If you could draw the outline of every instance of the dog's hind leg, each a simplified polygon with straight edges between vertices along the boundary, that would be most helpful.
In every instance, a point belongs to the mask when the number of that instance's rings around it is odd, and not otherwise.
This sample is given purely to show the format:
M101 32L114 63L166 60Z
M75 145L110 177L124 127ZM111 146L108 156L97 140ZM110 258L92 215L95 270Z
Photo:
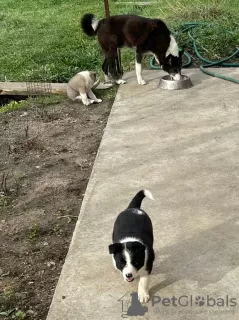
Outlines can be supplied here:
M116 60L117 74L120 75L120 78L117 80L116 81L117 84L125 84L126 82L126 81L122 79L123 71L120 65L119 56L120 55L117 55Z
M137 49L136 48L136 52L135 67L136 73L138 84L143 85L144 85L147 83L143 80L142 75L142 68L141 64L143 56L141 52Z
M114 69L116 71L112 73L116 74L111 76L113 76L113 78L118 78L116 77L120 75L119 74L117 70L119 67L117 65L117 58L116 57L115 61L112 61L112 58L105 58L104 63L103 61L102 69L104 73L105 82L112 82L109 76L110 74L110 70ZM117 79L114 81L118 84L122 84L126 83L126 81L122 79ZM116 69L116 65L117 67Z
M78 92L74 90L74 89L69 86L69 84L67 84L67 94L68 98L72 100L72 101L76 101L75 100L78 94Z
M106 53L106 58L108 62L109 69L109 73L115 81L117 84L121 84L127 82L121 79L120 80L120 75L121 76L117 69L117 47L114 43L114 45L112 45Z
M149 277L148 275L146 276L141 276L139 281L138 288L138 298L141 303L148 302L150 297L149 294Z
M104 73L105 82L111 82L109 76L109 66L108 61L105 57L103 64L102 65L102 69Z

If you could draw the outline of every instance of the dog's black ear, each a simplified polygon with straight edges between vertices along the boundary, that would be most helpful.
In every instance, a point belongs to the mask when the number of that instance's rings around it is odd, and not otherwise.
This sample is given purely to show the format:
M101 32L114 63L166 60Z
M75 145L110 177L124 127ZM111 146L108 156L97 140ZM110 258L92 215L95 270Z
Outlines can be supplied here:
M110 254L114 254L118 252L121 252L123 247L122 248L122 244L120 243L112 243L114 244L109 245L109 252Z
M138 252L140 251L142 251L140 252L145 251L146 248L145 245L144 245L139 242L132 242L132 248L133 250Z
M170 53L166 58L165 56L164 63L165 64L169 63L170 60L172 56L171 55Z

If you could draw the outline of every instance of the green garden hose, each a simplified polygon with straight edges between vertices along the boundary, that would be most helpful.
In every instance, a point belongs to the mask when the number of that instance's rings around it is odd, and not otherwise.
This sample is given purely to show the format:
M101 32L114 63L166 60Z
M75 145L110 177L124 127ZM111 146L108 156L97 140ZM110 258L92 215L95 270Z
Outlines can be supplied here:
M205 58L199 53L197 46L196 41L191 32L194 28L208 24L210 24L206 22L188 22L190 23L185 23L179 30L178 32L187 32L188 36L191 40L192 41L194 50L197 56L204 64L200 66L200 70L208 75L223 79L224 80L231 81L231 82L239 84L239 80L226 76L213 72L208 70L209 67L239 67L239 63L230 63L226 62L239 54L239 48L237 48L235 52L228 57L225 58L218 61L212 61ZM186 52L184 52L184 55L187 59L187 61L183 63L183 68L189 67L192 63L192 59L190 55ZM154 55L150 60L150 68L153 69L158 69L156 70L162 69L158 66L154 64L155 60Z

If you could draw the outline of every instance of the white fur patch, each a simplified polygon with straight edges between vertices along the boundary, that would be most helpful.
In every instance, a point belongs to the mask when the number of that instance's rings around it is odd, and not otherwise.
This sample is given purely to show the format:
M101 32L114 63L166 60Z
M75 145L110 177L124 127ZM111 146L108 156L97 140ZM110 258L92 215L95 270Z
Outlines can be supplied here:
M144 190L144 193L145 197L150 198L148 199L154 200L152 193L148 190Z
M136 241L141 243L142 245L143 243L140 239L133 237L127 237L122 239L121 238L120 243L132 242L136 242Z
M143 79L142 76L142 68L141 64L136 61L135 63L135 67L136 73L138 84L143 85L147 84L146 83Z
M170 36L170 43L168 49L166 53L166 57L170 54L177 57L179 56L179 49L177 43L175 39L171 34Z
M83 71L76 73L82 75L83 77L87 79L88 78L90 77L90 73L87 69L86 71Z
M134 208L131 209L132 212L140 215L144 213L142 210Z
M120 84L125 84L127 82L125 80L121 79L115 81L117 82L115 83Z
M174 80L178 80L177 81L181 79L181 75L178 73L179 74L174 74L176 75L172 76Z
M149 287L149 277L147 276L142 276L144 277L140 277L140 280L138 286L138 297L140 302L143 303L148 302L150 297L149 294L148 285Z
M132 273L134 279L135 278L139 276L145 276L148 274L146 270L146 266L148 258L148 250L146 247L145 254L145 258L143 267L137 271L133 265L131 264L131 260L130 253L126 250L128 249L124 249L123 254L125 256L126 264L125 268L122 271L123 276L126 282L126 274L128 273ZM122 243L131 242L135 242L135 241L139 242L143 245L144 245L143 241L137 238L133 237L127 237L119 241Z
M99 21L95 16L92 20L91 25L95 32L96 28L97 29L99 22Z
M127 276L126 278L127 273L128 274L132 274L132 278L135 278L137 273L137 271L134 266L133 266L131 262L131 258L130 254L127 249L124 249L123 254L125 258L126 262L126 265L122 271L123 276L126 281Z

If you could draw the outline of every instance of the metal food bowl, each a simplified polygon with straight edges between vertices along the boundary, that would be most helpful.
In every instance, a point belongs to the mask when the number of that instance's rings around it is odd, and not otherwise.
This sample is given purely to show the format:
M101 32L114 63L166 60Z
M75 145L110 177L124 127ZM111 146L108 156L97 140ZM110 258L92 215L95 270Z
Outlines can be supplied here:
M159 86L161 89L170 90L175 90L186 89L192 87L193 85L190 78L184 75L181 76L183 77L179 80L173 80L171 76L169 75L165 75L167 76L163 76L160 80Z

